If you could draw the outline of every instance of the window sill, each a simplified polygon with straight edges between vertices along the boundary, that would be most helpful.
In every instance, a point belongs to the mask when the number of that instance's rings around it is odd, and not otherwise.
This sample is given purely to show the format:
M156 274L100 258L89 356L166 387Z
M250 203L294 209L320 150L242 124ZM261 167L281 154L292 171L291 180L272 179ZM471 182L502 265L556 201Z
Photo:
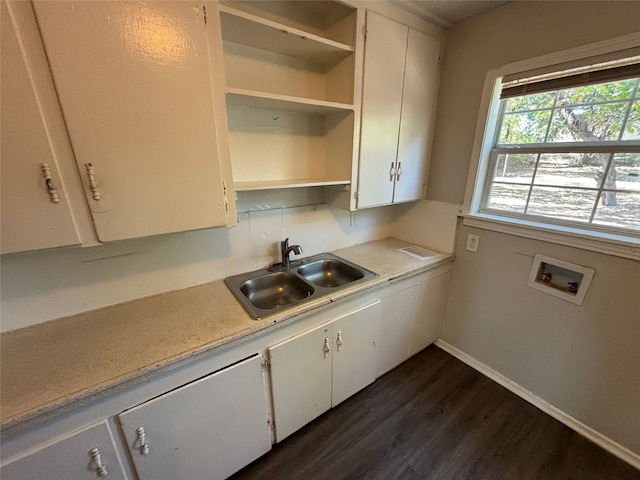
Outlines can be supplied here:
M463 219L464 225L513 235L526 238L543 241L601 253L614 256L640 261L640 239L626 236L607 234L568 227L562 227L517 219L506 219L502 217L486 214L459 214Z

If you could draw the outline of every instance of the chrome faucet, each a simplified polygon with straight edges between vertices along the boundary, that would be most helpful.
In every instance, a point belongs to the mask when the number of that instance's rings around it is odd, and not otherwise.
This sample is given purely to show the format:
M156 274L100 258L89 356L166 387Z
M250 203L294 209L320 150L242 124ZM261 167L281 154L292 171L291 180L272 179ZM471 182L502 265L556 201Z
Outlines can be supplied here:
M300 245L295 245L289 246L289 239L287 238L283 241L281 241L280 246L282 262L282 267L288 268L290 264L290 260L289 256L292 251L296 255L300 255L303 251Z

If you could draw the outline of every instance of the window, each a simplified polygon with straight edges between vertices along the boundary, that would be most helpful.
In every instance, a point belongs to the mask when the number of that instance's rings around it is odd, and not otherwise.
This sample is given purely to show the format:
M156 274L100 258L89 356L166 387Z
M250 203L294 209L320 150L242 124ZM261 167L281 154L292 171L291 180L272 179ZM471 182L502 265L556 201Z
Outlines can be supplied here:
M545 68L542 74L510 73L498 76L492 108L495 115L490 115L485 134L484 156L480 163L480 173L474 196L475 213L487 215L509 221L525 221L561 228L636 238L640 238L640 56L607 64L599 63L555 72Z

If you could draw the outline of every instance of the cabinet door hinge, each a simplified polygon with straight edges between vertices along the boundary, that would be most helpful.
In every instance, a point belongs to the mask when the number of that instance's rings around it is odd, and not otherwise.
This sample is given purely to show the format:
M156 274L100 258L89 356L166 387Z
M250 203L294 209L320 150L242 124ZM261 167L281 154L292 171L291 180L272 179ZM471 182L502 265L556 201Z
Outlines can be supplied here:
M354 200L357 200L355 201L359 200L359 195L358 191L354 191Z
M270 372L271 368L271 365L269 360L265 358L263 358L261 362L261 370L265 372Z
M202 5L203 15L203 19L206 26L207 23L207 16L206 5Z
M227 190L228 192L226 181L223 181L223 198L226 215L227 214L229 213L229 204L227 196Z
M366 40L367 37L367 30L366 26L363 26L363 35Z

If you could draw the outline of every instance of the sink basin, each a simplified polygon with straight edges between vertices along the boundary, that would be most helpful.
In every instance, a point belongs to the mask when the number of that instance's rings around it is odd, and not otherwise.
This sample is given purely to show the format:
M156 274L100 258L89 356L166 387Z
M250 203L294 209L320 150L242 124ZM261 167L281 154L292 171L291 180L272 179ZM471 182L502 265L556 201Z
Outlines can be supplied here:
M358 280L364 277L364 273L361 269L355 268L341 261L334 259L323 259L300 267L297 271L302 277L319 286L329 288L335 288Z
M233 276L225 279L226 285L253 318L260 319L308 301L332 294L337 290L374 278L378 274L330 253L324 253L304 259L293 261L287 269L279 265Z
M284 271L273 273L247 280L240 285L240 290L251 304L261 309L278 309L310 296L314 293L314 288L292 273Z

